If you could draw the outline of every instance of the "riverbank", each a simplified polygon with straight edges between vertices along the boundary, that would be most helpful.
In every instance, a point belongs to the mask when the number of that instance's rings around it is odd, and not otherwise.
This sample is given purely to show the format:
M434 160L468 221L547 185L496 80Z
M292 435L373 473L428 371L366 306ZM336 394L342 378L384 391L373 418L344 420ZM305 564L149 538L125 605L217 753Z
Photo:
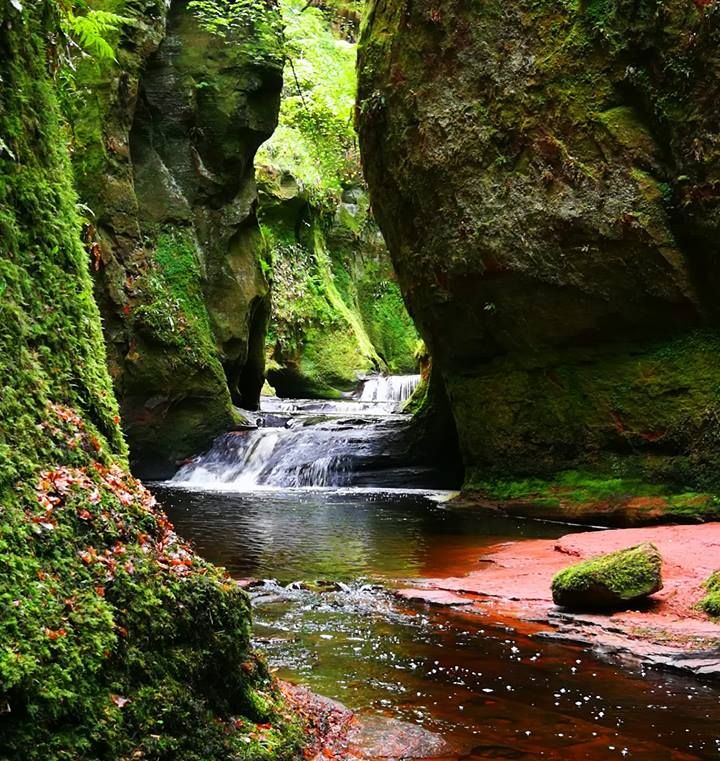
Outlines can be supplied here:
M397 591L401 598L468 610L482 615L507 617L533 625L534 635L579 643L590 647L598 653L639 660L646 663L709 677L720 677L720 627L695 607L704 594L703 584L720 565L720 522L700 526L665 526L635 529L621 529L568 535L556 540L535 539L500 544L466 553L465 575L417 580L414 586ZM588 558L638 544L643 542L654 542L663 557L663 588L639 608L607 615L569 613L552 604L551 579L562 568Z

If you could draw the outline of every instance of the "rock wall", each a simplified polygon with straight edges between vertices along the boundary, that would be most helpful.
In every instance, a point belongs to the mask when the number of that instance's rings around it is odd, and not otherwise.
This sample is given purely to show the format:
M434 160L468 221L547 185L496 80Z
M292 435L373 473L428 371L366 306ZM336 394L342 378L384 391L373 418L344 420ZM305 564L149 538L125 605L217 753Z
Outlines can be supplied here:
M414 354L418 338L395 281L386 246L370 213L366 187L361 185L348 188L334 208L317 204L289 173L267 166L260 166L258 175L260 194L259 217L272 256L273 304L271 326L268 335L268 381L278 394L285 397L331 398L356 389L360 377L371 372L413 373L417 364Z
M307 3L302 0L282 0L280 7L285 25L287 65L278 129L258 154L261 221L272 259L273 316L268 345L268 379L282 396L332 397L357 388L359 377L371 371L412 372L417 364L414 357L417 336L394 277L387 249L373 218L362 173L352 117L356 88L356 39L363 2L338 0Z
M459 0L373 0L360 45L358 118L362 155L376 215L389 244L404 296L447 387L470 480L490 475L551 474L563 469L588 466L705 487L717 487L720 471L720 363L717 308L720 214L720 146L718 136L720 8L717 3L674 0L662 4L613 0L465 4Z
M144 758L220 761L230 758L279 761L297 758L301 740L265 669L250 650L250 607L248 597L229 579L199 558L180 540L150 494L127 472L126 451L106 363L99 311L93 299L87 252L81 241L78 208L67 147L67 130L58 107L58 93L67 96L68 65L57 45L66 6L48 0L29 3L0 2L0 442L0 544L2 548L0 646L0 757L7 761ZM257 724L267 727L258 738Z
M282 39L275 10L259 10L254 28L231 28L223 34L209 33L185 0L175 0L168 9L164 2L124 3L124 11L133 18L118 45L118 65L83 64L78 75L89 93L74 113L76 174L82 198L93 213L87 234L95 246L96 295L102 309L110 364L134 470L145 477L167 477L180 460L205 448L214 436L239 422L232 405L255 409L264 377L264 339L269 311L269 292L263 243L257 222L253 157L260 143L271 135L276 123L282 82Z

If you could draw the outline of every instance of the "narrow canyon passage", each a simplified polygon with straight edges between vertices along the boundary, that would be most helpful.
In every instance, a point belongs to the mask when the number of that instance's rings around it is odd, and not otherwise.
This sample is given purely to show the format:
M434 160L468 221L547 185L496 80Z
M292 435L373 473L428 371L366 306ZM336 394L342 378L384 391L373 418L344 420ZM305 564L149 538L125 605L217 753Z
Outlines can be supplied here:
M691 761L720 759L720 120L720 0L586 0L582 2L423 0L0 0L0 761L470 761L504 759Z

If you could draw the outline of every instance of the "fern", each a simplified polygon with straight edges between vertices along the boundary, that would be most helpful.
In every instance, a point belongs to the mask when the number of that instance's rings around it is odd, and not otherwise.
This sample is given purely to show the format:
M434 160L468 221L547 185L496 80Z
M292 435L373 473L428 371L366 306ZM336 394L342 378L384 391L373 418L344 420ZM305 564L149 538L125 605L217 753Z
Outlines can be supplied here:
M108 39L118 32L123 25L132 22L127 18L108 11L88 9L86 13L77 16L70 8L66 16L69 35L85 53L98 60L115 60L115 51Z

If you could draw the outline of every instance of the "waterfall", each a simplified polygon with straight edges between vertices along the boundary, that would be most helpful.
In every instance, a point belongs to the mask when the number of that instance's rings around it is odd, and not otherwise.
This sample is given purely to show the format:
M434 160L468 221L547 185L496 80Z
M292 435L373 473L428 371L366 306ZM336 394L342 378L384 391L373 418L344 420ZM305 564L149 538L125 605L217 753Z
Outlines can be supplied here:
M218 438L209 452L203 454L181 468L172 480L189 486L217 488L225 486L240 490L245 490L263 486L304 487L342 486L345 482L344 440L321 430L298 431L286 428L259 428L255 430L229 433Z
M401 403L408 400L419 384L421 379L420 375L409 375L387 376L378 375L365 381L360 398L361 402L388 402Z
M419 376L377 376L366 380L360 398L337 400L263 399L258 428L227 433L217 438L210 450L182 466L173 479L173 483L196 489L222 489L244 491L267 487L284 488L360 486L364 487L387 486L421 487L427 483L427 468L408 463L410 416L398 411L400 404L410 397L420 380Z

